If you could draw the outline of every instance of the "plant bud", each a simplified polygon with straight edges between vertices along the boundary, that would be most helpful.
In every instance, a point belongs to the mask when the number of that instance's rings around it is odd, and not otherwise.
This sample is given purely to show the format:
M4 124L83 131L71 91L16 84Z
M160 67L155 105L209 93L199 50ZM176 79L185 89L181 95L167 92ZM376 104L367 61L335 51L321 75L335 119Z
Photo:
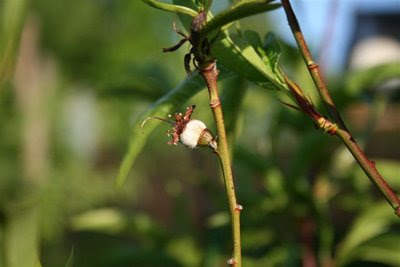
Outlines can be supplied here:
M183 131L180 135L179 138L181 143L190 148L195 148L198 144L198 142L202 133L206 128L206 126L202 121L198 120L190 120L186 125L186 126Z
M142 126L150 119L157 119L171 124L172 128L167 132L169 136L172 136L172 140L167 143L170 144L177 145L178 142L180 142L184 145L190 148L209 146L215 150L217 149L217 144L216 140L210 131L202 121L198 120L190 119L191 116L196 105L188 106L186 113L184 115L181 113L176 113L173 117L174 121L170 121L162 118L156 117L150 117L143 121ZM172 117L170 114L169 117Z
M190 120L186 125L185 129L183 131L180 135L179 138L181 143L190 148L194 148L200 146L209 146L215 149L217 148L217 144L215 139L214 137L203 122L199 120Z
M209 146L215 150L217 149L217 144L216 140L208 128L204 129L198 141L197 146Z

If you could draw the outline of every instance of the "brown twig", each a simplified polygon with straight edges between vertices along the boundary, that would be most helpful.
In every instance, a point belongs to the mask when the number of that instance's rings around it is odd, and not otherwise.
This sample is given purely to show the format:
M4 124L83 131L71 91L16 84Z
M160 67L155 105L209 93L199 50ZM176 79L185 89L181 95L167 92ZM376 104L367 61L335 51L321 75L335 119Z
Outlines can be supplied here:
M334 121L340 125L340 127L347 130L347 129L339 113L338 112L334 103L321 76L319 67L316 62L313 61L312 57L305 40L294 12L289 1L290 0L282 0L282 4L285 10L289 25L292 31L304 60L321 97L328 112Z
M314 245L315 227L315 223L312 219L304 218L302 222L300 224L300 238L302 246L302 266L305 267L313 267L317 266L316 260L316 256L314 252Z
M289 24L297 43L300 51L307 66L322 100L330 115L339 126L335 133L342 141L357 161L366 174L378 188L395 211L395 214L400 217L400 199L394 192L377 170L374 162L369 159L358 145L345 125L340 115L320 74L320 71L318 66L313 60L303 35L296 17L289 0L282 0L282 4L284 8Z

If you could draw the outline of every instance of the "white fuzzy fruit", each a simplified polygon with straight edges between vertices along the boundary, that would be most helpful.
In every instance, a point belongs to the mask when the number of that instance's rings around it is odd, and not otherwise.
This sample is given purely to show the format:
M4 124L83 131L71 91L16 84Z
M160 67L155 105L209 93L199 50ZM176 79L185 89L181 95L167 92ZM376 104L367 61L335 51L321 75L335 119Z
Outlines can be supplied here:
M179 138L181 143L190 148L196 148L200 137L202 133L206 128L206 126L202 121L198 120L190 120L186 125L185 129L183 131L180 135Z

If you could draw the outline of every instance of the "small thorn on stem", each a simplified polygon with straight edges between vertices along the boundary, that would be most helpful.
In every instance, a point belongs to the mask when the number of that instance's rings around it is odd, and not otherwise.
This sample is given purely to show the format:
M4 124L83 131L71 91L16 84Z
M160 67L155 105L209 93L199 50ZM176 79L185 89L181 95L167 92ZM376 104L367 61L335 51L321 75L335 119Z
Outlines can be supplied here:
M234 265L232 266L236 265L237 262L236 261L234 258L231 258L227 260L227 263L230 265Z
M210 106L211 108L215 108L221 105L221 102L218 100L214 100L210 102Z
M309 64L308 63L308 67L310 70L318 68L318 64L317 64L313 62Z
M238 211L242 211L243 210L243 206L239 204L236 204L235 210Z

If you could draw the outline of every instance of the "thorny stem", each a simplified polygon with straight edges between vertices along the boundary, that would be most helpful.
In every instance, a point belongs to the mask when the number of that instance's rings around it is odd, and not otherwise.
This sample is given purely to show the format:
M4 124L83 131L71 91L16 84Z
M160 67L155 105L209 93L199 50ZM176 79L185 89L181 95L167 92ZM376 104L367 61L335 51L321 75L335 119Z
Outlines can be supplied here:
M240 225L240 213L243 207L237 204L232 171L225 127L221 103L219 97L217 82L218 72L215 61L212 61L201 68L200 72L207 85L210 97L210 106L212 110L215 122L216 122L218 137L218 148L216 152L220 159L224 176L224 180L228 199L232 226L233 250L233 258L228 261L228 263L236 267L241 267L241 248Z
M339 129L337 129L336 134L346 146L366 174L370 179L378 188L395 211L395 214L400 217L400 199L394 192L377 170L374 162L369 160L368 158L358 145L345 125L339 113L321 76L318 65L314 62L303 35L296 17L289 0L282 0L282 4L284 8L289 24L305 62L307 66L318 91L323 102L333 120L339 125Z

